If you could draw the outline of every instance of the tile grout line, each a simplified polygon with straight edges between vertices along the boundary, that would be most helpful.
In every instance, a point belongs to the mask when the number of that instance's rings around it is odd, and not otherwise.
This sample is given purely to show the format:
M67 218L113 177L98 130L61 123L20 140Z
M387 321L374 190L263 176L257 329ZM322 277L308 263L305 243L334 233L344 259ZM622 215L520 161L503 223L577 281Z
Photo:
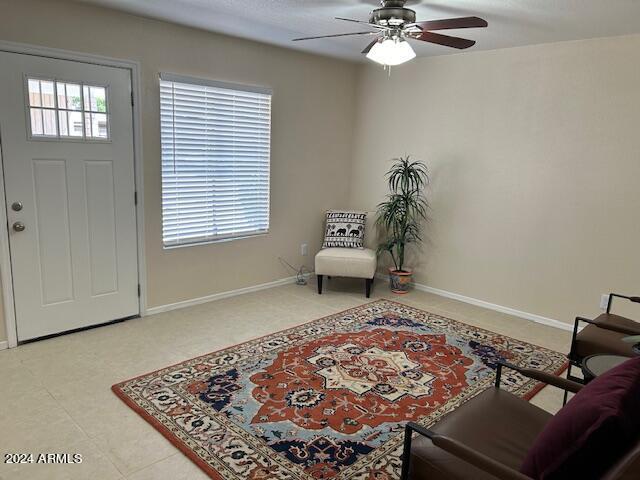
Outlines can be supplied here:
M87 431L83 428L73 416L71 412L68 411L50 391L48 387L44 386L45 389L54 400L59 407L66 413L76 426L87 438L83 441L88 441L99 451L102 456L116 471L120 473L121 477L124 477L125 475L111 459L107 453L94 441L94 437L91 437Z
M176 452L168 456L153 462L149 464L138 469L136 469L125 475L125 474L121 472L124 478L126 479L130 479L130 477L142 471L166 460L174 457L178 455L180 455L185 456L180 451L176 449Z

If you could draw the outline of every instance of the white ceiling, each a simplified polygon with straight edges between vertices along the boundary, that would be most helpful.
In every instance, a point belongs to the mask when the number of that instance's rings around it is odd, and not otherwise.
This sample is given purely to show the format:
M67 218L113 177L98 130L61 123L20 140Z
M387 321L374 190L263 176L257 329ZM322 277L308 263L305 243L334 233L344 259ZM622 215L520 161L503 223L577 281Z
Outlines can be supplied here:
M368 37L357 37L290 42L295 37L362 31L359 25L334 20L335 15L367 21L370 11L379 5L378 0L79 0L140 15L291 48L354 60L362 59L360 52L368 42ZM640 0L409 0L406 6L416 11L418 20L425 20L474 15L484 17L490 23L488 28L441 32L477 40L477 44L469 50L491 49L568 40L620 35L640 32ZM413 41L418 56L438 55L458 52L454 49Z

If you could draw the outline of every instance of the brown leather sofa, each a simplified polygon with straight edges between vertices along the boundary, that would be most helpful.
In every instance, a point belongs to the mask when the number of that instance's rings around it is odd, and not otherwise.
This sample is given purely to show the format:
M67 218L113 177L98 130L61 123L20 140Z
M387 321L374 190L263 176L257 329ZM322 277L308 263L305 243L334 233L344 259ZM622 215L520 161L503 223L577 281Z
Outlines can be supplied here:
M584 358L590 355L599 354L608 354L632 357L634 353L631 344L621 341L625 336L640 335L640 323L630 319L611 313L613 298L625 299L635 303L640 303L640 297L610 293L606 311L593 320L581 317L575 319L571 346L569 355L570 365L567 371L567 378L579 382L579 378L571 374L572 366L580 367ZM587 324L581 331L579 327L581 322Z
M498 365L495 387L486 390L447 415L430 429L411 422L406 427L401 480L439 480L444 479L503 480L525 480L530 478L519 471L527 453L552 415L527 401L499 388L501 370L503 366L514 369L523 375L574 393L582 388L581 384L556 376L535 370L524 369L508 364ZM607 472L603 480L628 480L640 478L640 440L636 445ZM414 432L419 435L412 439Z

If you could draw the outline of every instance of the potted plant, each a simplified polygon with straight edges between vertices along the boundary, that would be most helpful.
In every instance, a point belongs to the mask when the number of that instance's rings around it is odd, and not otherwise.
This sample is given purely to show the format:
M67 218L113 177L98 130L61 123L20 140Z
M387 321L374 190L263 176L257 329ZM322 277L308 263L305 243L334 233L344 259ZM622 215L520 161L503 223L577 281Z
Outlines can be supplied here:
M395 159L393 165L386 175L390 192L384 201L377 206L377 223L381 228L386 240L378 246L378 253L386 252L390 254L394 266L389 268L391 291L400 294L407 293L412 280L412 270L405 266L405 254L407 246L412 243L418 243L422 240L421 235L422 223L427 217L428 204L424 194L425 188L429 182L427 166L418 161L412 161L408 157Z

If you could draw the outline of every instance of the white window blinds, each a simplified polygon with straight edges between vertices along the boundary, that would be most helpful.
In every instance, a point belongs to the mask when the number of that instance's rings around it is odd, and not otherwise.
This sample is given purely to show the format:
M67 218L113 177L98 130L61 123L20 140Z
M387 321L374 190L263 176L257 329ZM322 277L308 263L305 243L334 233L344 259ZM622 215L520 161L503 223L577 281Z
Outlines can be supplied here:
M160 75L161 115L163 242L166 247L267 233L269 225L269 188L271 91L255 87L247 87L165 74Z

